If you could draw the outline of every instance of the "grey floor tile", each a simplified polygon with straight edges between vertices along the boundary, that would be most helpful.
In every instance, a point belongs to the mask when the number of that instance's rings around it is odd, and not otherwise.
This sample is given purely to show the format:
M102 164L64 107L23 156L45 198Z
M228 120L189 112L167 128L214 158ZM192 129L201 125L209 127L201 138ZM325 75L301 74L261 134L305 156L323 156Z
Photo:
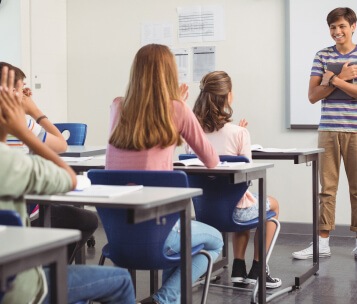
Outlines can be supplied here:
M308 280L302 285L301 289L282 295L269 303L300 304L315 304L319 303L330 304L353 304L357 303L357 264L351 252L355 245L355 239L352 237L331 237L330 242L332 257L320 259L320 267L318 274ZM294 260L291 256L292 252L306 248L312 240L311 236L287 234L280 234L269 264L272 276L281 278L283 282L283 286L274 291L293 285L294 281L294 276L301 274L311 265L312 260ZM211 287L209 293L208 300L208 304L250 303L250 292L225 289L218 287ZM97 264L100 256L102 246L106 243L106 239L103 229L100 227L95 234L96 244L94 248L87 248L87 264ZM139 271L137 275L137 299L145 298L149 292L149 281L148 272L144 271ZM230 263L227 268L223 269L219 274L221 278L217 283L230 285L230 277L232 256L230 251ZM198 286L193 289L194 298L192 304L199 304L200 302L202 287ZM249 268L252 261L253 245L251 241L246 254L247 268ZM111 265L111 261L106 261L106 265Z

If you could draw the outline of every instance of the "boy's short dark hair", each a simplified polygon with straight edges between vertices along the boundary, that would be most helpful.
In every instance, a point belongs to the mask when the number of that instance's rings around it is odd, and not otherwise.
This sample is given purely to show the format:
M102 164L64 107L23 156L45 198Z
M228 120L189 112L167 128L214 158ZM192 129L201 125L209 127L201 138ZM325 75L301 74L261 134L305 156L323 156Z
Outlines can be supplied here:
M333 22L335 22L341 17L348 21L350 26L354 24L357 20L355 12L351 9L347 7L338 7L340 8L336 8L329 13L327 17L327 22L329 27Z
M14 85L20 80L22 80L26 78L26 76L24 72L20 69L8 63L4 62L0 62L0 81L1 79L1 72L2 68L6 66L7 68L8 66L9 70L14 70L15 74L15 81Z

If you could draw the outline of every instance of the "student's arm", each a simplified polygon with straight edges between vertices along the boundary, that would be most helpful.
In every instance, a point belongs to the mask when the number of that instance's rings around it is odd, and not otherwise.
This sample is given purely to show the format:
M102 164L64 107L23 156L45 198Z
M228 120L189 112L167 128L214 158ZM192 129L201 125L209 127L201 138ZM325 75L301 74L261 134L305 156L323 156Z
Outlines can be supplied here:
M57 153L61 153L66 151L67 147L67 143L66 141L60 132L52 123L48 118L42 118L39 122L39 124L47 133L45 142L51 149ZM41 117L45 115L37 106L33 100L31 91L29 89L24 93L22 101L25 113L29 115L36 121Z
M208 140L197 119L190 108L184 102L174 101L175 110L175 115L176 125L180 134L202 162L209 168L215 168L219 162L219 158L216 152Z
M12 134L22 141L32 150L37 154L48 160L52 161L53 163L67 171L71 178L72 182L72 190L76 187L77 182L75 173L67 164L60 159L58 155L47 146L42 143L27 127L26 123L24 110L20 98L13 93L14 74L11 70L9 74L6 66L2 71L0 94L0 127L4 132Z
M320 100L325 98L332 93L335 89L334 87L330 86L328 86L329 77L333 75L333 73L329 71L324 74L323 79L319 76L311 76L310 78L308 94L309 101L313 104Z
M331 82L332 85L339 89L343 91L350 96L351 96L355 99L357 99L357 85L347 82L348 81L357 78L357 65L352 65L348 66L349 62L346 62L343 66L340 74L333 78Z

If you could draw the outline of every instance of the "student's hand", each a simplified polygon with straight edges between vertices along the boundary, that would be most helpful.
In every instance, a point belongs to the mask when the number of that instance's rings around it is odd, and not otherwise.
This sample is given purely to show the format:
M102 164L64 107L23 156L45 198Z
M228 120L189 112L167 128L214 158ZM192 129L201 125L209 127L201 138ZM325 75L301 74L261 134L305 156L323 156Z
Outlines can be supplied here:
M14 91L14 80L15 76L13 70L9 71L7 67L3 67L2 72L1 78L0 95L0 125L2 129L11 134L17 137L25 132L29 131L28 130L26 123L25 115L24 111L19 94Z
M329 82L330 78L335 74L333 72L326 70L326 71L323 75L322 80L320 84L322 86L329 86Z
M346 62L343 66L341 70L341 73L337 76L341 79L346 81L351 80L357 78L357 66L356 64L350 65L349 66L350 62Z
M24 94L23 93L22 102L22 103L25 113L29 115L33 118L36 119L40 116L42 115L42 113L37 106L33 100L31 96L32 96L32 93L28 96ZM30 92L32 91L29 88Z
M179 88L180 88L180 96L182 101L186 102L189 96L189 88L187 84L183 83L184 84L181 84Z
M32 95L32 90L29 88L24 88L23 90L23 94L28 97L31 97Z
M244 118L240 120L238 125L245 128L247 127L248 123L246 120L246 118L245 120Z

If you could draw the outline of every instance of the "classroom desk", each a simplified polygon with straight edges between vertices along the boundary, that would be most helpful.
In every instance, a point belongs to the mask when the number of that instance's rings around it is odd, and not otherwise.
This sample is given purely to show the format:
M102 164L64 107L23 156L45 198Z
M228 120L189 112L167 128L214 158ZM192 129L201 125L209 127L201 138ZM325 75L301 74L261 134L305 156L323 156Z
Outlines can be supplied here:
M91 169L104 169L105 167L105 159L101 157L95 157L93 158L88 160L82 161L70 162L66 161L67 164L78 174L82 172L86 172Z
M151 219L157 219L161 216L175 212L180 212L181 244L183 261L181 265L181 303L192 303L192 269L191 246L191 198L202 194L202 190L195 188L152 187L144 187L143 189L121 196L108 198L90 197L79 197L67 196L63 194L55 195L29 195L25 196L27 203L31 203L40 204L40 216L44 221L44 226L50 226L50 205L54 203L76 205L88 205L113 208L123 208L128 210L128 221L133 224L142 222Z
M85 146L77 145L69 145L66 152L59 154L60 156L73 157L84 157L102 155L106 153L106 146L89 146L83 145Z
M62 304L67 303L67 245L80 239L80 233L78 230L62 229L52 229L21 227L13 227L7 226L5 230L0 231L0 267L0 288L1 292L6 291L6 283L8 278L30 268L42 265L49 265L51 274L51 289L50 302Z
M209 169L205 167L193 167L175 166L174 169L183 171L189 174L221 174L230 176L230 182L236 184L258 179L259 181L259 210L265 210L266 194L266 170L273 167L273 164L253 163L247 163L236 167L218 167ZM258 281L260 286L264 286L264 288L259 287L258 300L260 304L266 303L266 277L265 273L266 265L266 238L265 240L266 229L265 225L266 219L266 212L259 212L259 241L261 246L259 246L259 256L262 257L260 263L261 267ZM215 263L213 269L214 271L228 264L228 246L225 246L224 252L222 252L222 260ZM224 241L228 245L228 238L226 233Z
M312 228L313 226L313 260L312 267L308 269L309 270L299 276L295 277L295 281L293 287L292 285L291 290L295 290L296 288L300 288L301 284L305 282L310 277L318 272L319 268L318 236L319 209L318 182L318 158L320 153L324 152L324 149L318 148L308 148L304 149L297 149L293 151L287 152L252 152L252 158L256 160L293 160L295 164L309 163L310 161L312 164L312 197L313 219Z

